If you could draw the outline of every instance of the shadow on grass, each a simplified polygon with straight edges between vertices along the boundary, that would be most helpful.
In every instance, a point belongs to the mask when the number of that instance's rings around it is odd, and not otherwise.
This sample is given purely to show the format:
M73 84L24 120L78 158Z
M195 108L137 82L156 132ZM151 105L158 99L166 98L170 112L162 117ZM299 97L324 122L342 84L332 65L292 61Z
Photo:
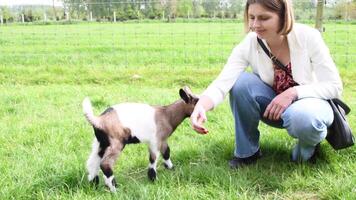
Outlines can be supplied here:
M232 157L233 147L228 145L223 141L216 141L205 147L203 154L198 152L202 150L184 150L177 152L174 157L183 173L179 174L175 173L174 176L178 176L189 185L191 180L194 180L195 184L208 185L217 185L223 189L239 188L242 190L255 190L255 192L267 192L279 190L283 190L285 182L293 180L296 174L300 177L307 179L312 179L318 177L320 171L327 173L333 173L333 166L331 166L323 148L326 144L322 145L321 153L317 159L316 164L306 163L297 164L290 161L290 157L291 149L279 146L267 144L261 144L261 148L264 156L255 164L236 169L229 169L228 162Z
M132 192L136 190L148 190L146 189L158 190L159 188L167 190L175 190L178 183L190 187L202 187L213 186L221 189L225 191L233 190L237 192L251 191L257 193L266 193L276 191L283 191L288 183L295 178L296 174L301 178L310 179L316 179L320 171L327 173L333 173L332 167L329 163L328 158L324 149L327 144L323 144L321 153L317 160L317 164L295 164L290 161L290 155L291 149L280 145L262 143L261 148L264 156L255 164L235 170L229 168L227 162L231 158L234 146L226 144L226 140L216 140L201 148L197 149L189 149L185 148L171 153L172 162L176 167L172 170L166 170L163 166L162 160L160 159L157 172L158 180L153 183L147 179L147 172L146 163L136 163L123 169L115 168L114 172L118 185L119 191L124 192ZM44 190L56 192L61 192L74 193L81 191L89 195L99 193L108 194L102 176L100 172L100 184L96 187L90 184L87 179L85 167L64 169L61 173L45 179L36 190Z

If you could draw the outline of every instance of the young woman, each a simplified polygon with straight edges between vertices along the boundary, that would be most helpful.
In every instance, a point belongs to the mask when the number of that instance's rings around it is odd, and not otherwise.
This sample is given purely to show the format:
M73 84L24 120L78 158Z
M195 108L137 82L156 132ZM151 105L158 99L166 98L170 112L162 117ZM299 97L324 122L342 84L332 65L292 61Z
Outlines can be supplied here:
M300 24L295 24L290 0L247 0L245 11L245 27L248 33L242 42L235 47L222 71L203 93L190 118L193 129L199 133L208 133L203 123L207 120L206 112L212 109L222 102L225 96L230 92L230 104L235 123L235 145L234 158L228 163L233 169L241 165L253 163L262 155L260 150L258 125L260 120L275 127L285 128L289 135L297 139L297 143L292 151L291 161L313 161L319 143L327 136L327 128L333 121L333 112L326 99L341 97L342 83L336 67L320 34L316 29ZM272 55L278 59L283 65L284 69L275 64L258 43L257 38L261 39ZM244 71L249 65L252 69L252 74Z

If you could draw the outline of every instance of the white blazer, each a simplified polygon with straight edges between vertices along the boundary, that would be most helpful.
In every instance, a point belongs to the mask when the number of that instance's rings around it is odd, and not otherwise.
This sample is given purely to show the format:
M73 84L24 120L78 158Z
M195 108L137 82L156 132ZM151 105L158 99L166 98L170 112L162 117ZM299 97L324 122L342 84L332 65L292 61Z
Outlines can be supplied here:
M342 83L337 69L332 59L328 48L325 44L319 32L315 29L306 25L298 24L294 24L292 31L287 36L288 43L290 51L290 55L293 79L300 85L295 86L298 95L298 99L310 97L325 99L336 98L340 98L342 91ZM214 107L221 103L234 84L241 73L250 65L254 74L258 74L262 81L271 86L273 85L274 73L272 62L257 42L257 35L253 32L249 32L246 36L233 50L226 64L221 72L218 76L207 88L202 95L209 97L214 102ZM266 41L264 41L267 47Z

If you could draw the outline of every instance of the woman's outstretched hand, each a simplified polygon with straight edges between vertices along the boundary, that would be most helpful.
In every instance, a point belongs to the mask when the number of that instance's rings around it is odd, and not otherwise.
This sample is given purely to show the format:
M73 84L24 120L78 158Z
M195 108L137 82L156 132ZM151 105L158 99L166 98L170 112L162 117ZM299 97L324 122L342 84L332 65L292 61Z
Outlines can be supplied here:
M271 120L278 120L280 119L282 114L290 105L297 97L297 93L296 89L292 87L283 92L275 97L267 107L263 115L263 117L268 119Z
M207 129L202 125L207 121L206 112L202 105L198 104L197 104L194 109L190 117L191 124L193 129L197 132L201 134L206 134L208 133L208 129Z

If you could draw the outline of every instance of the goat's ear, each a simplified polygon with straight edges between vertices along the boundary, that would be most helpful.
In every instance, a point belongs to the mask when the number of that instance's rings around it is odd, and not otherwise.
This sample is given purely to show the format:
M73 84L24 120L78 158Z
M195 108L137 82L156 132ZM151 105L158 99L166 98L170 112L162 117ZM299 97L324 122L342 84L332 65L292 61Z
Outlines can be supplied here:
M185 86L182 88L187 94L188 95L192 96L193 94L191 90L188 86Z
M181 89L179 91L180 96L184 101L184 102L188 104L190 100L190 99L188 95L185 90Z

